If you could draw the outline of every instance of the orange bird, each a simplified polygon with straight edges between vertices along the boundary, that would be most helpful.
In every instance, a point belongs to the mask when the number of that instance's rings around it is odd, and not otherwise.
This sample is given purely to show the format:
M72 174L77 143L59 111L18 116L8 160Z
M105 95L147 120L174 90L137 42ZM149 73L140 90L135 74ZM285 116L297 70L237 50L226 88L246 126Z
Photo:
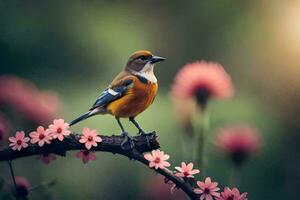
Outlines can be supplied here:
M155 56L150 52L145 50L135 51L130 57L124 69L117 75L106 89L102 92L88 112L70 122L70 126L76 123L98 114L111 114L115 117L122 131L122 136L124 136L124 140L121 146L125 149L134 147L133 139L128 134L121 123L120 118L128 118L136 127L139 131L139 134L147 134L140 126L134 118L148 108L154 100L157 93L158 87L157 80L154 74L154 64L161 61L166 60L163 57Z

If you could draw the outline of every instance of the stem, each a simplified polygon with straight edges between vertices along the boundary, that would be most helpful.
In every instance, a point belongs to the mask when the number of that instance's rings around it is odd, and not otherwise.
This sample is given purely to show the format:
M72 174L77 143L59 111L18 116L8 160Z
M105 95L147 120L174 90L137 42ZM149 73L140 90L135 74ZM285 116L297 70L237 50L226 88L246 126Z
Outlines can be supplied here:
M189 160L193 160L191 159L195 158L195 142L194 138L186 135L184 135L182 136L182 140L181 142L183 159L188 161Z
M240 179L240 168L234 164L232 164L232 165L229 178L229 185L231 185L233 187L237 187L239 185Z
M12 165L12 161L10 160L9 159L8 163L11 175L15 189L16 194L18 193L17 185L16 182L14 172ZM18 196L17 194L16 196L16 199L19 199Z
M46 187L54 185L56 180L52 180L50 181L41 183L41 184L34 186L29 189L29 191L33 191L42 187Z
M207 161L205 157L205 141L207 132L209 128L209 114L204 108L202 111L202 117L200 125L200 132L198 137L197 152L197 164L201 169L203 177L204 175L205 177L205 169L207 166Z

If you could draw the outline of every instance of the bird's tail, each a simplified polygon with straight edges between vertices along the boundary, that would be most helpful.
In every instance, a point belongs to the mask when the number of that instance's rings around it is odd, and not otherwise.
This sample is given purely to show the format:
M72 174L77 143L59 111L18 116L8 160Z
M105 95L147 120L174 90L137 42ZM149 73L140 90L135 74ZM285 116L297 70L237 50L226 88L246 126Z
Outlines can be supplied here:
M77 123L90 117L93 116L92 111L90 111L86 112L86 113L71 121L69 124L71 126Z

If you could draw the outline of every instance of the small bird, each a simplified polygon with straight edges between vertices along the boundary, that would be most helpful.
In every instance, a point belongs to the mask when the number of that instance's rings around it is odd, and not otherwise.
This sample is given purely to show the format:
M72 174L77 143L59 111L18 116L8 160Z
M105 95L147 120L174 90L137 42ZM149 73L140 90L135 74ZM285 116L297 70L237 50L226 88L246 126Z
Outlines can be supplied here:
M148 108L153 102L157 93L158 88L157 79L154 74L154 64L161 61L165 60L165 58L153 55L150 51L144 50L140 50L133 53L129 58L125 67L113 80L110 84L99 96L89 111L69 123L73 125L92 116L100 114L110 114L114 116L118 123L122 131L122 135L124 139L121 146L125 149L133 148L134 144L132 139L125 130L119 118L128 118L136 127L139 131L139 134L148 135L140 126L134 118Z

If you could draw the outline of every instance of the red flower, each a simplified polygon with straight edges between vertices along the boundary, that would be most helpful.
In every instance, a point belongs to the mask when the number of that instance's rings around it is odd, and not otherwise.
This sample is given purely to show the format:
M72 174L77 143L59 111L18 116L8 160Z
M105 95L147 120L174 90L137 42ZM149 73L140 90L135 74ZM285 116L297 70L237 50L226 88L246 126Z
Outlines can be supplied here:
M196 169L193 169L193 163L185 164L187 163L183 162L181 163L181 167L175 167L176 170L180 172L175 174L180 177L194 178L194 175L200 173L200 170Z
M200 200L212 200L214 196L215 197L219 197L220 195L218 191L221 190L217 187L218 185L218 183L216 182L211 182L211 181L210 177L207 177L204 182L198 181L197 182L198 188L194 190L195 193L200 194Z
M79 141L80 143L84 143L86 148L88 149L88 150L92 148L92 146L96 147L99 145L96 143L100 143L102 140L100 136L98 136L97 130L91 130L88 128L84 128L83 131L83 135L82 135L80 140Z
M220 64L212 62L200 61L196 61L196 62L185 65L178 73L175 78L175 81L172 87L172 93L175 97L184 99L191 98L195 98L201 107L205 107L208 99L212 97L221 99L228 98L232 97L234 93L234 89L231 80L230 76L228 75Z
M32 139L31 138L31 143L33 144L38 143L38 144L41 148L45 143L50 144L51 142L52 137L50 135L50 131L48 129L46 130L43 128L45 127L39 126L36 131L34 131L29 134Z
M64 137L70 135L71 131L69 131L69 124L64 122L64 120L62 119L56 119L53 122L53 124L49 125L50 136L51 135L53 139L57 139L56 138L61 141L63 141Z
M233 127L223 128L219 130L218 130L216 138L216 145L219 149L221 152L225 152L226 153L230 156L234 163L238 165L242 163L249 155L257 151L260 147L261 143L261 139L260 135L257 130L248 126L237 126Z
M158 150L154 150L150 153L146 153L144 156L145 159L149 161L149 167L152 168L158 169L159 168L163 169L170 166L170 163L165 160L168 160L170 156L162 151Z
M24 131L17 131L15 137L9 137L9 141L12 142L8 145L14 150L18 150L19 151L23 148L27 148L28 146L27 142L28 143L30 139L30 138L25 136L25 135Z

